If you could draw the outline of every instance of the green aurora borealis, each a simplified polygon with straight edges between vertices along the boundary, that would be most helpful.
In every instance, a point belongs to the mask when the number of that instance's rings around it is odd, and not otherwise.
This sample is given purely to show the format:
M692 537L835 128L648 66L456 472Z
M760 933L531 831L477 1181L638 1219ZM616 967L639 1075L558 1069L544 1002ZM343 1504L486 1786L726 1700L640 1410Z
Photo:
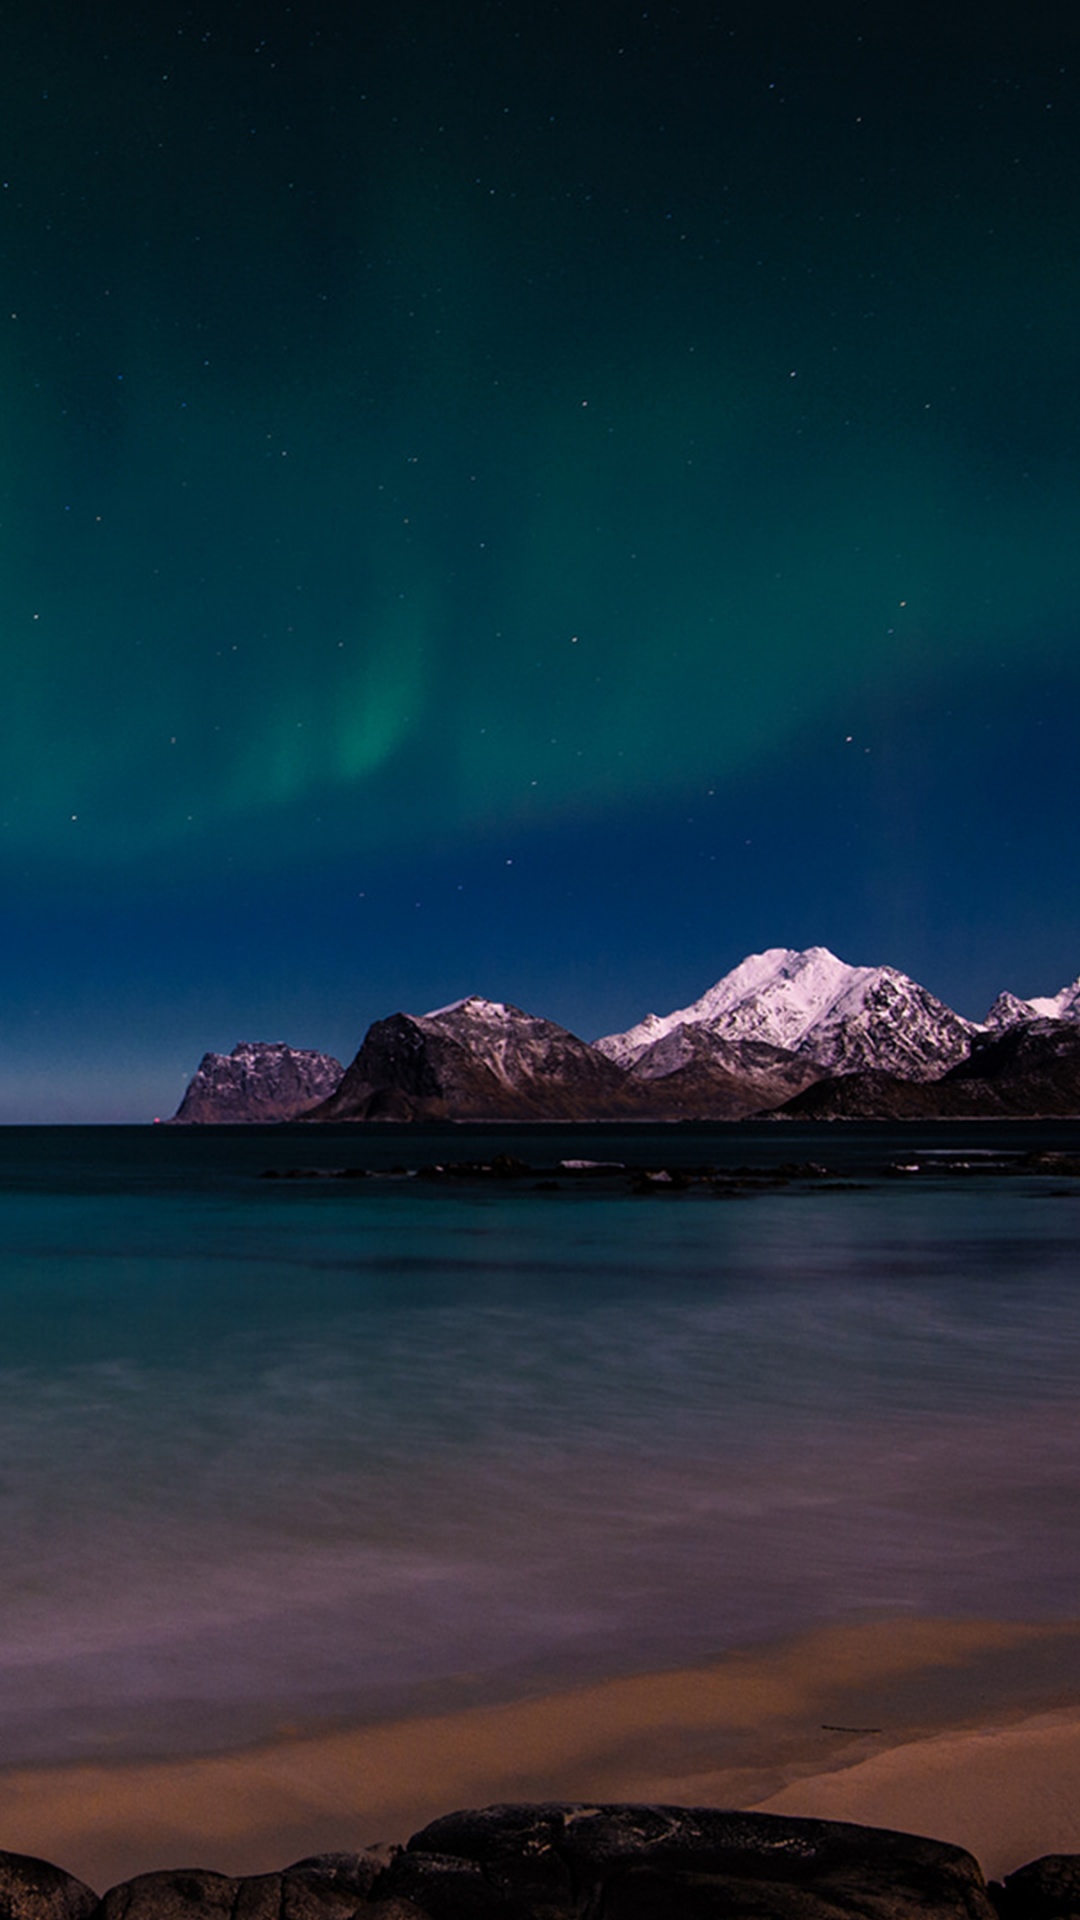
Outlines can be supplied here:
M992 8L973 37L912 9L536 6L261 6L70 7L48 2L0 18L3 738L0 849L10 926L0 1118L137 1117L174 1103L202 1048L261 1036L351 1052L370 1018L475 990L518 1000L592 1035L693 996L755 945L827 943L853 961L890 959L973 1015L999 987L1051 992L1080 969L1075 873L1080 29L1057 8Z

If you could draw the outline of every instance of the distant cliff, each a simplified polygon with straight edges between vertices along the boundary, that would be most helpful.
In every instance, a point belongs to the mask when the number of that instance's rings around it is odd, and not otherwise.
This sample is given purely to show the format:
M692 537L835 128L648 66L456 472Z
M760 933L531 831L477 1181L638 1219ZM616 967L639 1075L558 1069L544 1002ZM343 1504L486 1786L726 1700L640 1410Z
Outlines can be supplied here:
M340 1081L344 1070L338 1060L319 1052L295 1049L283 1044L242 1042L228 1055L206 1052L174 1117L174 1124L212 1124L274 1122L295 1119L319 1103Z

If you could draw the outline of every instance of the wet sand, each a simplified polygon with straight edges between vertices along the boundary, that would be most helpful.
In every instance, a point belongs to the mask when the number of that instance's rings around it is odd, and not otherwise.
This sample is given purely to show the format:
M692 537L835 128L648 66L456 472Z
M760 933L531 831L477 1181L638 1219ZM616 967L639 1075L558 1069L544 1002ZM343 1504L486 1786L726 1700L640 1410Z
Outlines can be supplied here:
M310 1852L402 1839L441 1812L506 1800L630 1800L747 1807L897 1826L968 1846L992 1877L1048 1851L1080 1851L1080 1622L1039 1624L903 1619L830 1627L779 1645L737 1651L706 1667L623 1678L503 1704L376 1725L303 1733L284 1728L275 1743L237 1753L199 1758L14 1770L0 1775L0 1847L43 1856L100 1889L152 1867L199 1865L230 1873L268 1872Z
M1080 1852L1080 1710L1066 1709L1057 1714L1033 1716L1016 1726L990 1726L916 1741L881 1753L849 1769L802 1780L764 1801L764 1811L854 1821L946 1838L969 1849L981 1863L988 1878L996 1878L1043 1854Z

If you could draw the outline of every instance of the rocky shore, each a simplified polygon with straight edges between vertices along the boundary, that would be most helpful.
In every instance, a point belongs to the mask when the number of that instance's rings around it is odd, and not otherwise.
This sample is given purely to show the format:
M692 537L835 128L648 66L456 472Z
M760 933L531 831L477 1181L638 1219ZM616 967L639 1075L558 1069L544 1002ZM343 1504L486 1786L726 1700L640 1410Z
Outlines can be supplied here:
M809 1920L1063 1920L1080 1910L1080 1855L1050 1855L988 1885L974 1856L959 1847L899 1832L841 1822L678 1806L528 1803L452 1813L429 1824L404 1844L316 1855L274 1872L239 1878L197 1868L147 1872L99 1894L45 1861L0 1851L0 1920L270 1920Z
M362 1166L303 1165L265 1168L258 1177L268 1180L311 1181L414 1180L422 1187L434 1183L516 1183L540 1192L579 1188L636 1195L698 1193L721 1199L782 1190L853 1191L865 1187L867 1179L853 1180L843 1168L814 1161L782 1162L772 1165L633 1165L627 1162L566 1159L547 1165L533 1165L505 1152L486 1160L451 1161L378 1169ZM930 1178L1006 1176L1072 1181L1080 1177L1080 1153L1046 1150L1024 1153L1012 1148L995 1153L984 1150L976 1157L962 1148L953 1153L938 1148L929 1156L916 1153L861 1169L872 1178Z

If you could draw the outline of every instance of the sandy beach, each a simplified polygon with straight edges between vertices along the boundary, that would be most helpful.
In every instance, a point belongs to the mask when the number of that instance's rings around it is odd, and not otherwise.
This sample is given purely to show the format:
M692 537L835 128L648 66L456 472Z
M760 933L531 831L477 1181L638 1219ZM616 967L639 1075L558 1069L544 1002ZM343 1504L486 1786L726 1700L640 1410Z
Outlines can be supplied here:
M100 1889L153 1866L200 1865L235 1874L271 1870L307 1853L400 1839L452 1808L518 1799L639 1800L746 1807L896 1826L965 1845L993 1877L1047 1851L1080 1851L1080 1623L1026 1624L906 1619L827 1628L783 1644L737 1651L706 1667L630 1677L498 1705L377 1725L309 1733L283 1728L274 1744L202 1758L22 1769L0 1776L0 1846L49 1858Z

